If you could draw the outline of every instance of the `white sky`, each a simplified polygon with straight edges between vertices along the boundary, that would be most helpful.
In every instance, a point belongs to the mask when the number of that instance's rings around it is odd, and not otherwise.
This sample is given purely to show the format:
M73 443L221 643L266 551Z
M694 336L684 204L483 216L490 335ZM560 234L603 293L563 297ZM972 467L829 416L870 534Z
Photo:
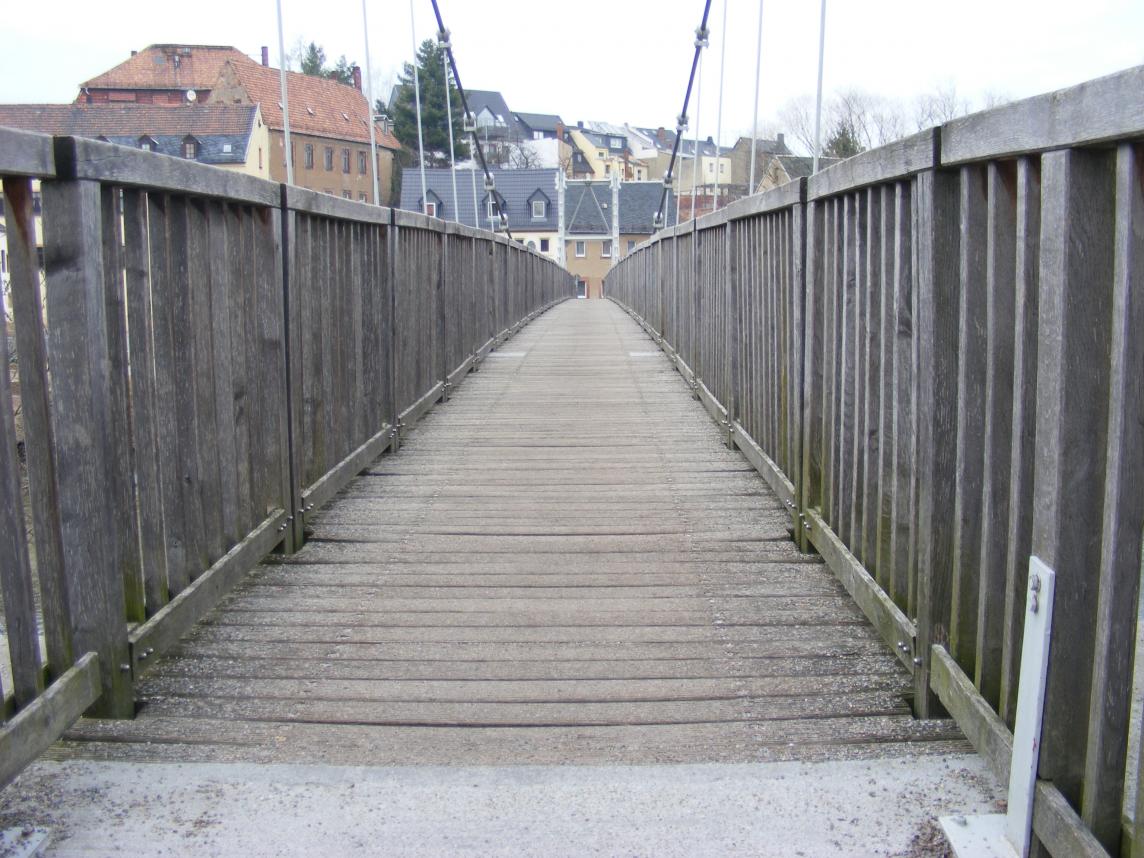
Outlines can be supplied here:
M1144 0L959 0L935 3L924 0L828 0L825 90L857 86L877 94L906 99L940 85L955 84L959 94L977 103L985 93L1022 97L1066 86L1144 62ZM592 119L671 128L681 106L702 0L658 0L579 5L536 0L439 0L465 87L500 90L513 111L559 113L566 122ZM79 83L105 71L149 43L174 42L232 45L257 58L262 45L269 45L274 66L278 56L274 0L198 0L191 4L133 0L45 0L6 4L0 36L0 103L73 101ZM818 32L818 0L765 0L761 116L773 118L787 98L814 91ZM360 0L282 0L287 51L301 38L323 45L331 61L343 53L365 67ZM723 118L724 142L750 129L758 0L729 0ZM412 52L408 3L369 0L371 57L376 81L388 85ZM700 125L701 135L715 134L723 0L712 0L711 47L705 54ZM419 40L436 31L429 0L414 0Z

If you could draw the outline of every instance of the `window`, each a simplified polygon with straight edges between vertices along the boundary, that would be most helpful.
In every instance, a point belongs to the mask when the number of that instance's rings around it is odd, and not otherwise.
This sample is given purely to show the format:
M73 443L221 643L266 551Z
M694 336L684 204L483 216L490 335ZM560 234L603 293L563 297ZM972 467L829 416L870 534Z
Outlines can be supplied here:
M188 159L193 159L197 157L198 148L197 141L190 137L184 138L183 145L183 156Z
M549 252L550 246L550 240L546 238L542 238L540 241L540 251L545 253Z
M155 143L153 139L147 136L139 138L139 148L145 151L154 151L155 147Z
M364 192L359 192L358 198L360 202L368 202L367 194Z
M367 153L363 151L358 151L358 173L364 175L367 171L367 165L368 161L367 157Z
M306 144L304 149L305 161L305 169L313 169L314 165L314 148L312 144Z
M535 219L543 219L546 215L546 205L544 200L534 200L532 203L532 217Z
M490 199L487 206L488 212L488 216L489 220L498 218L497 206L495 201Z
M324 152L324 166L326 171L332 171L333 167L334 151L332 147L325 147Z
M604 168L605 176L609 176L610 174L610 164L605 164Z
M576 241L575 246L575 257L586 257L586 241Z
M609 138L609 147L612 149L622 149L624 144L623 138L611 137L613 138Z
M726 166L724 162L720 162L719 167L719 171L722 175L725 171L725 166Z
M434 202L426 202L425 205L425 214L431 217L437 217L437 204Z
M263 155L261 147L258 147L258 167L260 171L263 167Z
M635 246L635 240L628 239L627 242L627 252L630 253L632 252Z
M354 197L354 191L342 191L342 199L347 200L352 200Z
M351 156L350 149L346 148L342 148L342 172L346 174L350 173L351 167Z
M606 240L601 243L601 258L610 258L612 254L612 243L610 240Z

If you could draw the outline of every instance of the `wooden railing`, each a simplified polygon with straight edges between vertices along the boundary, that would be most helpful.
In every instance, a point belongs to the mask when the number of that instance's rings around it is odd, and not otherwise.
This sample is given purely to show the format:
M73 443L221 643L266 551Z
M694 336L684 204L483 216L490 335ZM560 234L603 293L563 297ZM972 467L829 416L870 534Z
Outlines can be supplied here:
M294 551L303 543L306 518L384 450L398 447L402 432L528 319L575 293L572 277L547 259L493 234L415 214L350 202L186 161L85 139L47 137L0 129L0 154L26 468L19 461L10 372L0 374L0 580L12 687L1 689L9 718L0 729L0 787L82 713L129 718L134 712L133 677L201 617L246 572L272 550ZM33 211L33 182L42 189L42 221ZM37 230L43 226L43 285L37 261ZM7 354L7 331L0 326L0 353Z
M788 504L797 540L818 550L915 678L914 711L926 718L946 707L1002 777L1008 776L1029 557L1036 554L1058 573L1034 826L1035 835L1053 855L1115 854L1141 842L1144 812L1122 827L1144 509L1144 143L1144 67L968 117L853 158L814 176L658 234L612 269L604 288L658 340L722 426Z

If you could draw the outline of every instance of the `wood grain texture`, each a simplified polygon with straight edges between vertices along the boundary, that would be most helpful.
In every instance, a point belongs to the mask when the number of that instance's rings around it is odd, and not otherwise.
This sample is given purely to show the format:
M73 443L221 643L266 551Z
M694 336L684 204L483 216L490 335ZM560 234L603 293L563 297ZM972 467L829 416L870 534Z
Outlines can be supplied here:
M264 760L355 759L358 764L383 762L830 759L948 750L958 737L948 726L915 722L902 696L912 687L908 676L820 560L800 554L787 535L788 514L748 464L731 451L667 359L631 357L653 343L614 303L571 301L541 315L406 435L400 452L377 460L324 510L309 517L311 540L299 553L266 562L142 680L140 716L130 723L87 720L70 732L67 753L104 755L111 739L128 758L162 758L176 743L192 743L206 758Z
M102 695L94 711L111 717L129 717L134 711L130 673L119 668L128 662L123 582L110 541L111 522L106 506L92 500L102 497L109 482L106 468L111 443L107 337L103 285L100 187L93 182L45 183L43 193L49 332L48 358L52 373L51 406L56 428L57 469L64 566L67 576L76 651L99 653Z
M74 660L68 581L64 568L56 469L55 436L50 409L46 335L42 321L43 293L36 257L36 240L31 180L7 177L3 180L6 214L7 244L10 278L10 293L18 355L30 505L40 599L49 675L57 678Z

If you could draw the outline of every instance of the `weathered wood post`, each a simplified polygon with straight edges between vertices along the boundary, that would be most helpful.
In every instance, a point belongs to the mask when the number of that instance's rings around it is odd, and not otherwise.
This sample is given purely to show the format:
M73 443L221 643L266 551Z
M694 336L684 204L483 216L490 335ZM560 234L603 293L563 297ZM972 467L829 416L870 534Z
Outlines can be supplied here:
M282 316L284 344L284 399L286 447L285 502L288 516L283 549L286 554L297 552L304 543L305 510L303 506L303 493L302 476L305 470L303 451L303 374L302 361L301 290L308 285L301 281L298 270L292 261L296 239L297 215L289 206L289 186L282 183L280 205L278 211L281 247Z
M104 230L100 183L75 178L76 156L73 138L56 139L57 179L43 182L43 219L48 307L48 358L52 374L51 405L55 434L62 549L76 652L98 652L102 694L90 713L102 717L133 717L134 711L133 687L125 615L125 591L114 533L118 492L108 490L115 484L110 468L113 456L112 386L103 275Z
M931 169L918 174L915 185L914 232L916 239L915 367L916 371L917 459L916 480L917 510L917 638L915 646L914 707L916 716L929 719L940 711L940 704L929 683L932 644L946 645L949 641L953 524L955 450L948 440L956 433L957 409L956 399L958 310L958 174Z

